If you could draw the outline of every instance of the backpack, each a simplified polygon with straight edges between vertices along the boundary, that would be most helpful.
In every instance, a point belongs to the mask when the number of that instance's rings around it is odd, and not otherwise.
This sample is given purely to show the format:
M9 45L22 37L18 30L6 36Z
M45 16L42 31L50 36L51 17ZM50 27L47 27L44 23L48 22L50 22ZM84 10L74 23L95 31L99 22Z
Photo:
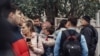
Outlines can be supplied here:
M66 35L63 41L64 41L61 48L62 48L62 55L60 56L81 56L82 52L81 48L80 39L80 37L81 39L80 34L79 35L76 31L72 30L66 30L68 31L64 31L65 35ZM63 38L63 37L62 36L62 38Z

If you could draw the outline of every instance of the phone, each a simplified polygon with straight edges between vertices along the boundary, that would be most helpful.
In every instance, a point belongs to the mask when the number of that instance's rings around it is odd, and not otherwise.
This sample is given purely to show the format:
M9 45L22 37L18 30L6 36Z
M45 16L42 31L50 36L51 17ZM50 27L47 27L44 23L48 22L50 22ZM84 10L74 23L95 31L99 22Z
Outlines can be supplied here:
M30 42L32 40L30 38L26 38L26 42Z

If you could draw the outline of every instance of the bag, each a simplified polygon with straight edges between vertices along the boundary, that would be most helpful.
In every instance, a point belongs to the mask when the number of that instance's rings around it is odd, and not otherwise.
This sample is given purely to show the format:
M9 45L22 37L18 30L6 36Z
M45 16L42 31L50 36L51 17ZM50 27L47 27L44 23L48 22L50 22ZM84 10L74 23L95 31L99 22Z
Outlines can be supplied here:
M62 48L63 48L62 51L63 56L81 56L82 50L81 50L80 37L81 39L80 35L80 33L79 35L76 31L72 30L67 31L63 32L67 35L63 43Z

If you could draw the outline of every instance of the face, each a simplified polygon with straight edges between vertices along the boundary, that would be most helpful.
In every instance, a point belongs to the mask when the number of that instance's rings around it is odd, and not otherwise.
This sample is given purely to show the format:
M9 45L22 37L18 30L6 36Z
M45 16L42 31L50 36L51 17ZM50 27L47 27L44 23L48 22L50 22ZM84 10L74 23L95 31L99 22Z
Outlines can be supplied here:
M11 20L13 24L19 25L21 22L21 11L17 10L16 11L15 13L11 12L10 15L10 20Z
M50 22L46 21L45 24L49 27L51 27L52 26Z
M22 24L26 22L24 21L26 21L23 13L21 13L20 25L22 25Z
M26 25L26 23L23 23L21 27L21 31L23 34L27 34L30 30Z
M40 24L40 20L39 19L35 19L34 21L34 25L39 26Z
M44 33L45 35L49 35L49 32L45 29L44 28Z
M80 22L81 22L81 25L86 25L88 23L82 18Z
M68 28L67 22L65 25L66 28Z
M47 26L44 22L42 25L42 30L46 29Z
M67 28L71 27L70 26L70 22L68 21L65 26Z

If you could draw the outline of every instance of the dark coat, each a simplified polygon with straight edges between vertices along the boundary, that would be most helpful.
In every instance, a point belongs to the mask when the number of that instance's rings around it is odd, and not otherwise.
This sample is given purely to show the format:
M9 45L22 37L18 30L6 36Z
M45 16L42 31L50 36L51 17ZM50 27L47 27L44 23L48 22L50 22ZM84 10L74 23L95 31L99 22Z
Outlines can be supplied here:
M81 30L81 35L82 33L85 37L88 47L89 52L89 56L94 56L97 44L98 40L98 33L96 29L92 26L90 25L86 25L88 26L84 26Z

